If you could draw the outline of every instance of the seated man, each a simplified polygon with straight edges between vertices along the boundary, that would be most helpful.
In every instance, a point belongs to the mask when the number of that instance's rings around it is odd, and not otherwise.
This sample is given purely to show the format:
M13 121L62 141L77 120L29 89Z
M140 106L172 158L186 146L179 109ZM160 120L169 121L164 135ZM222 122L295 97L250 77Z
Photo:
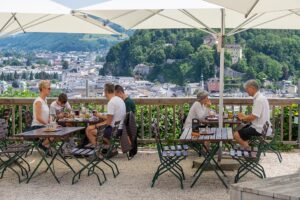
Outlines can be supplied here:
M257 82L254 80L249 80L245 83L244 87L249 96L252 96L254 100L253 103L252 113L249 115L245 115L241 113L238 113L238 118L243 121L249 123L249 124L234 133L234 139L241 145L246 148L249 147L248 141L251 137L252 136L260 136L263 129L263 127L267 120L269 123L270 121L269 105L268 101L265 96L262 95L259 90L259 86Z
M192 126L192 119L196 118L200 120L203 120L207 115L208 117L210 109L209 108L211 104L211 102L208 97L208 92L204 90L202 90L198 92L197 97L197 102L196 100L190 109L184 125L184 128L191 128Z
M125 93L123 87L119 85L115 85L115 95L119 97L124 100L126 108L126 112L130 112L130 111L134 113L135 115L136 111L136 106L133 100L126 94Z
M65 93L61 93L58 97L58 99L57 100L52 102L50 106L50 115L53 119L52 120L56 119L60 119L64 117L64 112L67 111L71 111L72 109L69 103L68 102L68 98L66 94Z
M120 121L119 129L118 132L122 132L123 122L124 119L126 114L126 109L124 101L119 97L115 95L114 85L110 83L106 83L104 87L104 90L105 96L109 101L107 105L107 113L106 115L98 113L95 113L95 117L96 116L105 120L104 121L100 123L93 125L88 126L86 130L86 134L91 144L95 145L96 144L97 134L97 128L101 126L106 125L106 126L103 137L104 142L109 145L110 143L109 141L112 135L112 129L114 126L115 122Z

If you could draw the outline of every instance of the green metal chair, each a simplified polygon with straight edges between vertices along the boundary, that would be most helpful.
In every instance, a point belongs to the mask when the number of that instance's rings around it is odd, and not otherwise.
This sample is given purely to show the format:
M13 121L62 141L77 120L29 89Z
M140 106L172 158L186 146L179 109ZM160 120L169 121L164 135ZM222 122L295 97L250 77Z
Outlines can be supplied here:
M242 148L244 147L234 146L230 151L230 155L233 159L237 160L240 164L240 166L235 177L235 183L236 183L243 177L250 172L260 178L266 178L266 175L263 167L259 163L261 155L265 150L265 145L266 143L265 138L267 131L269 127L269 123L267 122L263 125L263 130L261 136L252 138L249 144L251 144L251 148L246 148L248 149Z
M3 178L5 171L8 169L12 170L18 177L19 183L28 178L28 173L30 170L30 166L27 161L22 157L32 148L31 144L14 143L10 142L7 141L7 136L8 132L6 120L4 119L0 119L0 170L1 176L0 174L0 179ZM25 176L26 177L22 180L21 181L21 176ZM21 172L21 174L18 172L16 168L18 168ZM21 165L21 160L24 165L26 166Z
M273 128L273 132L272 136L273 136L270 142L266 142L268 141L265 139L264 148L264 152L269 151L276 154L277 157L279 162L281 163L282 161L282 157L280 152L276 145L276 139L277 137L276 132Z
M183 180L185 180L185 176L182 167L178 163L187 157L187 152L188 146L186 145L180 145L172 146L162 145L160 137L159 130L157 124L153 125L155 126L154 130L157 149L160 162L160 164L157 169L153 177L151 187L153 187L158 177L166 172L170 172L172 174L180 181L180 185L183 190Z
M271 141L267 141L268 138L267 133L268 132L263 131L261 136L254 137L253 136L249 142L250 145L253 146L258 146L259 142L261 142L262 148L262 150L265 156L265 154L268 150L269 151L276 154L277 157L280 163L282 162L282 158L281 154L276 145L276 139L277 137L276 132L273 128L272 130L273 132L271 137L272 137ZM265 129L268 124L269 127L269 122L266 122L266 123L264 127Z
M72 154L75 159L80 163L82 167L79 171L75 173L72 180L72 184L76 183L80 179L81 175L82 172L86 170L88 171L88 176L93 175L97 177L100 186L101 185L107 180L104 170L98 164L103 163L108 166L112 170L114 177L114 178L119 174L119 170L117 164L113 161L112 161L110 156L112 152L116 147L117 143L116 142L116 136L117 132L120 122L118 122L120 121L116 122L112 132L112 135L111 144L105 155L104 156L102 152L103 148L103 134L105 127L103 126L98 129L97 136L97 142L95 146L88 145L84 148L75 148L72 150ZM104 181L101 181L100 177L96 171L94 171L98 169L101 172L104 178ZM86 159L79 159L81 158L88 158ZM83 161L87 159L87 162Z

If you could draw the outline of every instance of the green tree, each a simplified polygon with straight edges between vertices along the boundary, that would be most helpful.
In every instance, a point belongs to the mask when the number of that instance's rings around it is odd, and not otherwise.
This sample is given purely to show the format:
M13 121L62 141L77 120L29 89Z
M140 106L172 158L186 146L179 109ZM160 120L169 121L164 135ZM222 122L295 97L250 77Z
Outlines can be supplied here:
M155 48L150 54L148 60L148 62L157 64L161 64L164 63L164 62L166 58L166 56L164 50L161 48Z
M4 72L2 72L0 78L0 80L5 80Z
M14 80L12 83L12 87L15 88L19 88L19 84L17 80Z
M31 66L32 64L31 58L28 58L26 61L26 66Z
M23 71L22 74L21 78L25 80L27 79L27 73Z
M33 80L34 78L33 72L31 71L29 78L29 80Z
M209 47L205 46L201 46L192 56L192 60L194 64L194 71L193 76L195 81L200 81L201 75L202 73L205 80L209 79L208 78L213 76L215 72L214 71L214 66L215 66L213 54L214 53L212 49Z
M19 77L19 76L15 70L13 78L16 79L20 78Z
M190 42L183 40L185 41L180 41L176 46L176 48L175 55L177 59L181 59L185 58L192 53L193 53L194 49Z
M253 56L250 61L252 66L257 73L259 72L263 72L267 75L269 80L273 80L275 81L279 80L282 76L282 66L280 63L266 55L262 54L258 54L254 56Z
M63 60L62 65L62 69L65 70L69 68L69 64L68 61Z

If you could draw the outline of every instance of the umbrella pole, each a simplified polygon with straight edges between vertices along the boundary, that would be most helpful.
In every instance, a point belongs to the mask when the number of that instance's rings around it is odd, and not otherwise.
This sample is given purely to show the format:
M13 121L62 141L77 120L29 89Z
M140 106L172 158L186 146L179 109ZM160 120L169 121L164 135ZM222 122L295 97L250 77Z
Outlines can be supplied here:
M220 40L219 40L221 49L220 50L220 68L219 93L220 93L219 98L219 128L223 128L223 123L224 105L223 100L224 82L224 54L225 48L224 50L225 44L224 38L225 34L225 10L223 9L221 9L221 15L222 13L221 20L221 31ZM220 147L218 153L218 162L220 162L222 157L222 143L221 141L219 145Z
M221 29L220 42L219 40L221 46L220 55L220 68L219 93L220 93L219 98L219 128L223 128L223 123L224 105L223 100L224 82L224 54L225 48L224 50L225 44L224 38L225 34L225 10L223 9L221 9L222 16L221 19Z

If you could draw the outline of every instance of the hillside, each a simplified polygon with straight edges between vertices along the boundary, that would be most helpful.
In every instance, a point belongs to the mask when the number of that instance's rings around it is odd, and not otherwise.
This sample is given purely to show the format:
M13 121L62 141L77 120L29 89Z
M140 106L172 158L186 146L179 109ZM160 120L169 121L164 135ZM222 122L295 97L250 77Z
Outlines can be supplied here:
M105 48L108 48L119 42L123 40L118 38L117 36L103 35L78 34L52 33L28 33L24 34L20 34L0 39L0 50L3 49L7 50L8 49L31 50L36 50L40 49L54 51L61 51L65 52L70 51L94 51Z
M132 75L134 67L138 64L143 63L154 67L152 71L146 78L153 81L170 82L181 84L185 82L199 82L202 73L205 80L210 77L214 76L215 72L214 66L219 66L219 56L216 50L216 46L211 46L203 45L203 40L207 34L197 30L141 30L135 32L133 36L128 40L115 45L110 50L106 58L106 64L101 72L102 74L123 75ZM240 44L243 49L243 59L236 64L232 66L230 55L226 53L225 67L229 67L239 72L245 73L244 79L256 78L261 81L267 80L276 81L286 79L290 76L300 77L300 31L254 30L250 30L225 39L227 44ZM166 60L172 59L172 64Z

